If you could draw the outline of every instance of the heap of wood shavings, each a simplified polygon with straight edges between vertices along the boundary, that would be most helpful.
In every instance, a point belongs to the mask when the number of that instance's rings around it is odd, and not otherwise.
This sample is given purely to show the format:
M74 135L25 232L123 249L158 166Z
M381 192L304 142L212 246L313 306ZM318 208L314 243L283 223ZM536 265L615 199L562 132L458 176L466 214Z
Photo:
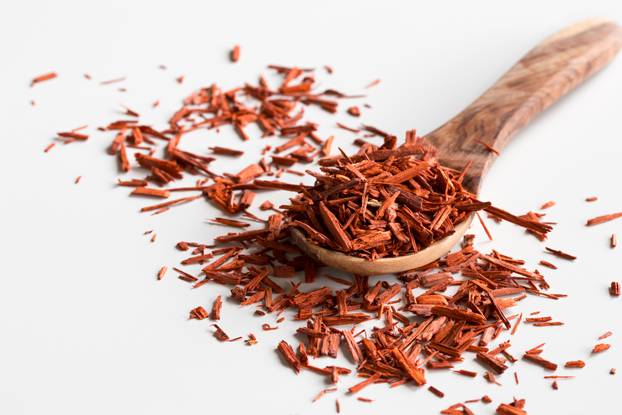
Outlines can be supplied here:
M276 348L281 357L295 372L308 371L325 377L334 385L353 368L315 365L314 358L337 356L343 343L361 380L347 388L352 395L374 383L425 385L427 369L450 370L469 357L479 362L489 383L517 362L509 340L501 341L502 333L515 334L523 315L507 315L509 310L529 294L557 300L564 295L547 293L549 287L542 274L524 268L524 261L493 251L485 255L473 247L473 235L467 235L458 250L421 269L401 273L395 280L372 282L367 276L335 277L289 242L290 227L301 229L314 243L371 260L415 252L446 236L472 213L483 209L495 220L504 219L519 225L542 240L552 227L541 222L542 214L530 212L519 217L477 199L460 184L465 171L450 170L436 163L433 150L411 130L400 147L395 137L369 125L345 130L384 137L381 147L357 138L359 153L330 157L334 137L319 138L316 124L303 119L303 106L314 105L332 114L337 111L339 99L352 97L335 90L316 91L313 70L270 66L283 77L279 86L273 89L262 76L257 86L249 84L223 92L216 84L191 94L169 120L168 128L160 130L138 122L139 113L126 108L127 119L115 121L100 129L116 133L108 151L117 157L121 172L148 172L143 178L119 180L118 185L132 187L134 196L168 199L175 192L194 192L196 196L182 197L143 207L142 212L162 213L174 206L203 198L228 214L240 214L247 220L263 223L263 227L217 237L213 244L179 241L177 249L192 252L181 265L201 265L200 275L173 267L179 278L197 288L211 282L231 286L231 296L243 306L254 305L256 315L294 310L296 319L305 322L297 331L306 339L293 347L283 339ZM266 147L256 162L238 172L216 173L208 167L216 156L239 157L243 151L220 146L211 147L211 155L194 154L179 147L185 133L231 125L243 140L250 140L245 128L251 123L257 124L265 135L279 135L287 140L275 149ZM265 201L259 209L277 211L264 220L248 212L257 191L271 189L299 192L281 212ZM299 173L290 167L320 159L321 172L306 171L317 179L312 187L263 178ZM190 318L220 320L222 300L218 295L210 312L199 306L190 311ZM523 359L550 369L558 366L540 356L540 346L523 353ZM524 414L524 400L498 405L499 414ZM57 134L65 143L88 140L88 135L76 132L81 128ZM251 225L245 219L217 218L211 222L241 229ZM200 175L194 186L163 188L183 178L185 174ZM473 413L463 402L442 411L448 414ZM221 326L214 325L217 340L233 341ZM369 330L355 326L371 319L382 324ZM455 368L456 375L477 376L476 372ZM592 220L592 225L618 217L611 215ZM249 346L258 343L252 332L245 341ZM431 385L428 389L441 399L445 394ZM321 283L330 280L342 287L336 290ZM593 353L605 351L609 344L597 344ZM163 279L168 269L163 266L156 277ZM546 321L532 318L526 321L551 324L549 316ZM348 114L359 117L362 112L350 108ZM166 144L160 157L158 141ZM485 395L480 402L489 403L493 400ZM264 331L277 329L264 323ZM313 282L321 288L304 288ZM316 399L335 389L323 390ZM262 156L272 151L270 161ZM568 367L583 367L569 361ZM231 55L236 62L239 49Z

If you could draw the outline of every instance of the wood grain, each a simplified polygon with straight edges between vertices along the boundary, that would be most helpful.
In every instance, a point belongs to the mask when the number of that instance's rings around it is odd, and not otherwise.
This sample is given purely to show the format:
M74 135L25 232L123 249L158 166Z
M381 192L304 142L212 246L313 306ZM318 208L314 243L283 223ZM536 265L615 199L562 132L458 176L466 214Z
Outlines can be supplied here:
M481 142L488 144L497 150L502 150L518 130L545 109L606 65L622 47L622 29L616 23L600 20L588 20L571 26L546 39L527 54L482 95L458 115L424 137L437 147L440 163L461 171L468 162L472 162L464 181L466 188L476 193L487 170L497 155L487 149Z

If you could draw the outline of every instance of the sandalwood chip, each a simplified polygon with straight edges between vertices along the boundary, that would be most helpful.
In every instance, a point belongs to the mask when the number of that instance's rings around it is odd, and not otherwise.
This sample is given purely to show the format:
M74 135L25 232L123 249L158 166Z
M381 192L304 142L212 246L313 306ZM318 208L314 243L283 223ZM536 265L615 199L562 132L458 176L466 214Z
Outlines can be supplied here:
M542 210L548 209L549 208L555 205L555 201L549 201L545 203L539 208Z
M598 340L602 340L609 337L613 334L611 331L608 331L604 333L598 337Z
M170 192L166 190L160 189L151 188L143 187L137 187L129 194L133 195L148 196L160 198L167 198L170 196Z
M581 360L576 360L574 361L569 361L565 363L564 367L569 368L581 368L585 367L585 362Z
M616 213L603 215L591 219L587 219L586 226L591 226L600 224L614 220L619 218L622 217L622 212L618 212Z
M355 117L359 117L361 113L359 108L355 106L352 106L347 109L348 114Z
M429 386L428 389L429 391L435 395L440 398L443 398L445 395L442 391L433 386Z
M274 207L274 206L271 201L267 200L266 199L259 207L259 209L263 211L273 209Z
M48 81L57 77L58 75L54 72L50 72L38 76L32 79L31 82L30 86L32 87L36 84L43 82Z
M551 254L560 258L570 260L575 260L577 257L566 253L560 250L553 249L548 247L545 247L546 251Z
M211 320L215 321L220 320L222 305L222 299L220 295L218 295L214 301L212 305L211 311L209 316Z
M235 45L231 51L230 54L230 60L235 63L236 62L239 60L240 56L240 47L239 45Z
M208 317L208 313L207 312L202 306L198 306L190 311L189 319L193 319L202 320Z
M213 154L231 156L237 157L243 155L244 153L243 151L224 147L217 146L209 147Z
M514 402L507 404L503 403L498 406L496 410L496 415L527 415L527 413L524 409L524 404L525 404L524 400L514 400Z
M611 345L606 343L601 343L597 344L593 347L592 352L594 354L603 352L607 350L611 347Z
M220 342L228 341L231 339L229 337L218 325L214 324L211 326L215 327L214 337L216 337Z
M293 368L296 373L299 373L301 368L301 364L296 355L294 351L288 343L284 341L281 341L278 346L277 349L280 354L286 363L287 363Z

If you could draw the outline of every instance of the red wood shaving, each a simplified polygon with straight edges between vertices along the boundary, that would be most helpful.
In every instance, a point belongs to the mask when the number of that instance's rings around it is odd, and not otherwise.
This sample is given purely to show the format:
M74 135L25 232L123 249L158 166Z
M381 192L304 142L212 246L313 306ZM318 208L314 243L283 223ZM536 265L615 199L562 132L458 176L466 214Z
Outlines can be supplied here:
M265 200L259 207L259 209L263 211L269 210L274 208L274 206L271 201Z
M360 391L369 385L379 380L381 376L380 373L375 373L368 378L356 384L349 388L348 387L348 392L352 394L354 394Z
M599 335L598 340L602 340L609 337L613 334L611 331L608 331L606 332L600 336Z
M440 413L444 415L474 415L474 414L467 406L462 403L457 403L441 411Z
M609 291L612 297L613 296L620 296L620 283L615 281L612 281L610 285L610 287Z
M50 151L56 144L57 143L51 143L47 145L44 149L44 153L46 153Z
M545 247L546 251L551 254L560 258L568 260L575 260L577 257L558 250L547 247Z
M487 381L488 383L495 384L501 386L501 385L497 380L495 376L492 372L488 371L486 371L483 376Z
M251 225L249 223L236 220L227 218L221 218L220 217L209 221L212 223L220 224L224 225L239 228L245 228Z
M567 361L564 366L566 368L581 368L585 367L585 362L581 360L577 360L573 361Z
M549 268L553 269L557 269L557 266L549 262L544 260L540 260L539 264L540 264Z
M522 320L523 316L523 314L521 313L518 318L513 327L511 331L511 335L514 335L516 332Z
M337 122L336 125L340 128L353 133L358 133L361 131L358 129L352 128L345 125L341 123Z
M178 278L184 280L182 281L191 282L195 282L199 279L198 278L184 271L177 268L173 267L173 270L180 274Z
M187 197L173 200L155 205L148 206L141 208L140 212L145 212L152 211L177 205L189 202L197 199L202 196L198 195L200 196Z
M368 398L362 397L357 397L357 400L363 402L368 403L372 403L373 401L373 400Z
M129 161L127 156L126 145L123 141L120 145L118 154L119 166L120 170L123 172L129 172L130 170L130 166Z
M222 304L222 299L220 295L218 295L214 301L211 310L210 315L210 319L214 321L220 320Z
M168 268L166 266L162 266L164 267L161 267L157 274L157 280L159 280L163 279L165 275Z
M327 388L322 390L313 398L312 402L315 402L321 398L328 393L337 391L337 388Z
M545 203L539 208L542 210L544 210L549 208L555 205L557 203L554 201L549 201Z
M245 339L245 343L247 346L251 346L257 344L258 342L255 335L253 333L249 333L246 340Z
M609 372L611 375L615 375L616 373L616 368L611 368Z
M190 311L189 319L193 319L202 320L207 318L208 317L208 313L207 312L202 306L198 306Z
M127 78L123 77L118 77L120 78L116 78L108 80L107 80L100 82L100 85L107 85L116 83L124 81Z
M530 361L548 370L552 371L556 370L558 365L552 362L547 360L539 355L542 351L542 345L541 345L529 350L523 355L523 359Z
M270 324L266 323L265 323L261 325L262 329L262 330L267 331L277 330L278 328L278 326L271 326Z
M170 196L170 192L168 190L152 188L142 187L137 187L129 194L139 196L147 196L161 198L167 198Z
M376 79L371 82L365 87L367 89L375 86L379 84L381 81L380 79Z
M230 58L231 62L235 62L234 63L238 61L240 57L240 47L239 45L235 45L231 51L230 54Z
M223 342L226 341L230 341L230 337L216 324L211 325L214 327L215 327L214 337L216 337L219 341Z
M476 378L477 374L476 372L460 369L462 370L456 370L452 371L454 372L461 375L474 378L475 376Z
M215 147L209 147L213 154L232 156L236 157L240 156L244 154L244 152L239 150L223 147L217 146L213 146Z
M593 354L600 353L607 350L611 347L611 345L606 343L598 343L600 344L596 344L592 350L592 352Z
M90 137L87 135L78 133L74 131L69 131L67 132L58 132L57 135L62 138L66 138L71 140L72 141L76 141L74 140L81 141L85 141Z
M440 398L443 398L445 395L442 391L433 386L429 386L428 389L429 391L435 395Z
M526 323L543 322L547 322L552 320L552 317L548 316L544 316L546 317L527 318L525 320Z
M80 181L82 176L77 176L74 180L74 184L78 184Z
M590 196L592 197L588 197L584 200L587 202L593 202L598 200L599 199L595 196Z
M616 234L612 234L610 238L610 246L612 249L616 247L617 245L617 238Z
M618 212L616 213L599 216L588 220L587 219L586 226L591 226L604 223L622 217L622 212Z
M496 410L496 415L527 415L527 412L524 410L525 400L521 399L522 400L515 400L511 404L507 404L503 403L498 406Z
M288 343L284 341L281 341L278 346L277 349L280 354L286 363L287 363L293 368L296 373L299 373L301 368L301 364L296 355L294 351Z
M125 106L122 107L126 110L125 111L124 114L129 116L136 117L140 117L140 114L137 112Z
M481 216L478 211L477 213L476 211L476 215L478 219L488 238L491 242L493 239L493 238Z
M47 81L55 78L58 76L57 73L53 72L49 72L38 76L32 79L30 85L31 87L39 83Z
M352 106L347 109L348 114L355 117L359 117L361 114L360 109L356 106Z

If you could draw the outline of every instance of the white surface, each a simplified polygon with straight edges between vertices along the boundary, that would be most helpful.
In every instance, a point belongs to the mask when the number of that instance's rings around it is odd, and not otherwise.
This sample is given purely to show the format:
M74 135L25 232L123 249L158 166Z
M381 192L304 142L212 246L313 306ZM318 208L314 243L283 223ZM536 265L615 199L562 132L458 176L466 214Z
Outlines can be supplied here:
M557 362L584 358L588 366L554 392L542 369L519 361L500 378L503 388L447 373L429 373L429 382L447 393L441 401L423 388L372 386L360 394L377 400L372 405L359 402L342 392L357 379L344 376L339 391L312 405L311 399L324 385L318 375L307 373L296 376L278 361L273 350L279 339L288 338L296 326L291 322L272 332L261 332L261 322L274 322L274 317L258 318L226 301L221 325L232 337L253 331L261 342L251 349L240 343L218 343L211 335L208 321L186 321L187 311L198 305L209 306L217 294L228 290L213 286L192 290L169 274L163 282L154 281L160 265L173 265L184 256L172 248L179 239L207 241L221 229L203 223L217 212L204 203L195 203L156 217L138 215L137 209L149 202L127 198L125 191L114 188L115 160L103 154L111 135L94 132L95 127L119 117L115 111L123 103L146 115L145 120L161 124L184 96L196 88L216 81L226 87L254 79L267 63L308 66L333 65L336 71L324 84L355 92L375 78L383 79L366 100L373 106L362 119L399 135L413 126L425 133L457 113L539 40L568 24L585 17L602 16L622 21L622 2L590 1L508 2L310 2L295 7L296 2L168 2L167 6L153 2L105 1L3 2L0 8L0 36L3 54L0 77L3 159L0 170L3 181L0 214L2 273L0 280L0 414L201 414L221 412L291 414L334 413L334 399L339 396L343 413L435 413L453 403L490 394L495 404L470 406L477 413L493 413L497 403L526 397L529 414L616 413L622 375L609 376L610 367L621 366L621 299L610 299L606 288L612 279L622 280L622 247L610 251L607 238L613 231L622 236L622 220L591 228L582 226L588 217L622 210L620 186L620 125L622 58L539 118L508 147L486 179L481 197L519 214L556 199L546 218L559 222L547 244L579 256L573 264L542 255L543 245L514 226L489 224L496 241L478 244L483 251L493 247L510 255L528 259L532 267L543 257L560 265L557 271L542 269L555 292L568 293L569 298L555 302L529 298L518 307L525 312L536 310L567 322L564 327L540 328L522 326L513 340L515 354L546 340L545 356ZM204 131L191 143L199 152L216 143L254 150L266 143L258 138L244 145L226 128L220 136ZM57 131L73 128L88 123L91 140L42 152ZM612 349L596 357L588 355L599 334L613 329ZM29 79L52 69L60 78L29 89ZM98 81L127 75L127 93L117 92L118 85L100 86ZM234 43L242 44L242 61L231 66L225 55ZM331 118L310 110L316 120L353 122L346 114ZM338 141L347 148L353 137L339 130ZM159 236L153 245L142 232L153 228ZM582 200L592 194L601 198L591 205ZM149 107L156 98L162 102L157 112ZM187 79L181 87L173 79L183 74ZM518 370L521 384L514 385L513 371ZM462 367L481 369L468 359ZM84 176L79 186L72 183L78 174ZM81 77L85 71L95 78L89 82ZM169 71L157 70L157 64L168 64ZM215 169L235 167L215 163Z

